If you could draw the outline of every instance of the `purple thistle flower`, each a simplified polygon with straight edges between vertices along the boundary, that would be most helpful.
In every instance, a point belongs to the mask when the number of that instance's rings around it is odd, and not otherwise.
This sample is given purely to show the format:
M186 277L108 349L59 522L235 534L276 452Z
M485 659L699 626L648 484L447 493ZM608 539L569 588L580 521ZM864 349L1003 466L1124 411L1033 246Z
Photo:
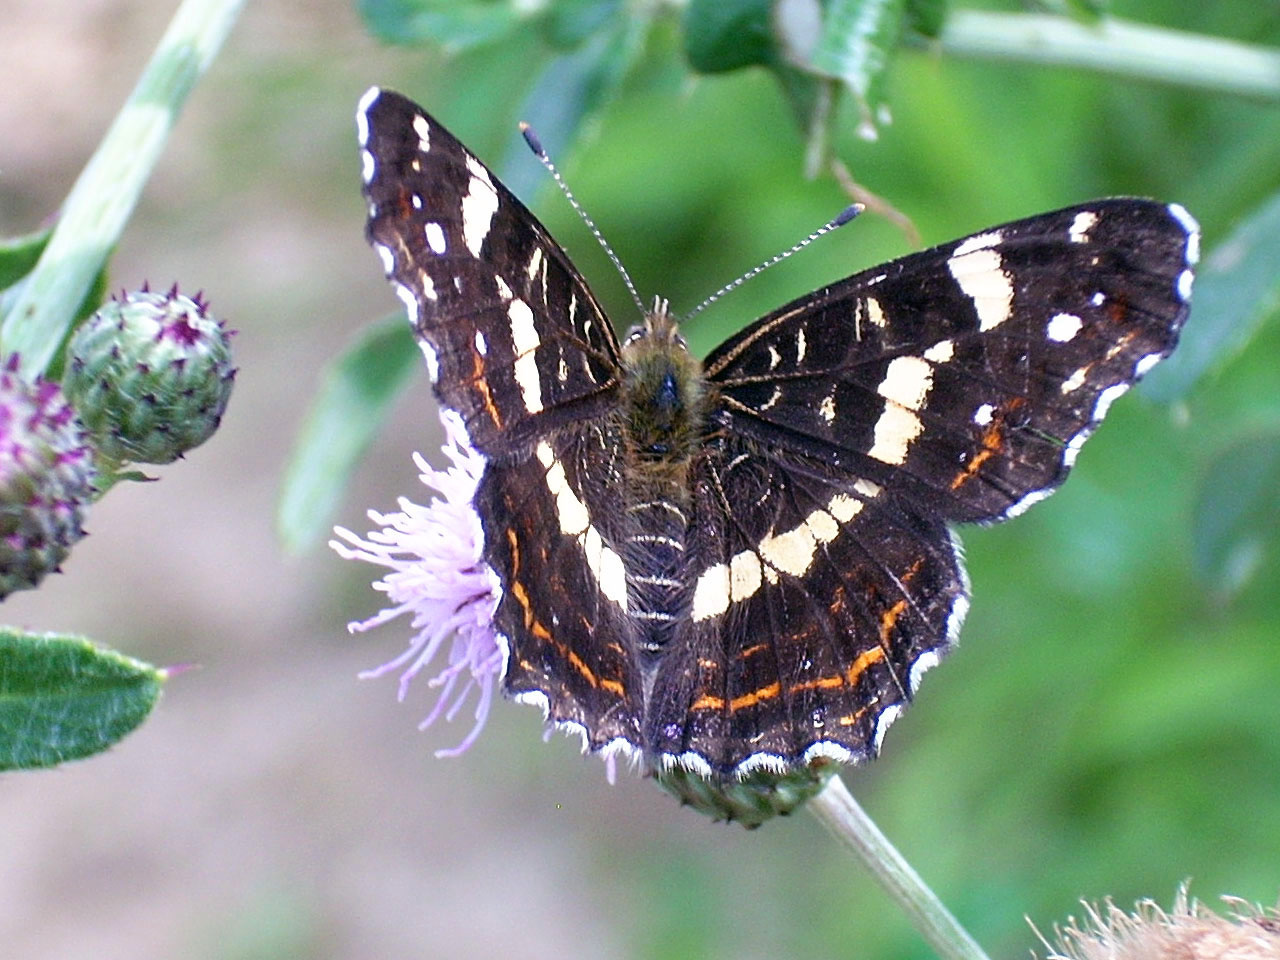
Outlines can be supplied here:
M399 512L386 514L369 511L369 518L380 527L362 538L339 526L330 545L343 558L364 560L392 570L372 586L385 593L392 604L368 619L347 624L350 632L364 632L408 613L414 633L406 651L383 665L359 674L363 679L401 670L398 699L404 700L410 683L448 644L447 663L427 684L441 689L434 707L420 725L423 730L443 715L448 720L455 719L473 688L479 688L472 729L457 747L435 751L439 757L460 755L474 743L487 719L495 686L505 671L506 641L497 634L493 619L501 593L500 581L483 559L483 529L472 503L487 460L471 446L460 417L452 411L440 412L447 438L442 450L452 464L442 471L433 470L419 453L414 456L423 483L440 494L425 507L400 497Z

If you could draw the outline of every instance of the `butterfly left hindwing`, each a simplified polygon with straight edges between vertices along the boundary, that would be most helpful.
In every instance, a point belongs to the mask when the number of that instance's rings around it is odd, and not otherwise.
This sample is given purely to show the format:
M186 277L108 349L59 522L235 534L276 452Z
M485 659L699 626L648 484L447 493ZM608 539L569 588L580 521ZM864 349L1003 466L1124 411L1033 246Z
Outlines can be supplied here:
M737 777L760 766L783 770L821 758L869 759L929 668L954 644L968 603L968 582L950 523L999 520L1015 515L1059 486L1110 403L1173 349L1187 313L1199 232L1185 209L1137 199L1102 200L1010 223L875 267L802 297L751 324L697 364L661 303L621 344L580 274L538 221L466 148L410 100L375 88L363 98L358 119L371 240L407 309L433 370L440 404L460 412L474 446L489 459L474 502L485 536L485 557L503 586L495 622L506 644L506 693L542 705L551 721L579 732L591 750L632 750L654 766L679 766L713 778Z

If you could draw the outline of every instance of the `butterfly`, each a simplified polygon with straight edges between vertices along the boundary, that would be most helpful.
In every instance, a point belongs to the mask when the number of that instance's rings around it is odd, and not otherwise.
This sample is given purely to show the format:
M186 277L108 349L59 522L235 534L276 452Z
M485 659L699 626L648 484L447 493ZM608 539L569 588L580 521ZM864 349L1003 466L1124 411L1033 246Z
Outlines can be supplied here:
M484 557L502 583L495 623L504 644L506 694L541 706L550 722L581 734L587 749L636 755L652 766L729 779L760 769L786 772L819 760L859 761L873 757L925 674L955 643L970 600L968 582L953 524L995 522L1017 515L1058 487L1112 402L1173 350L1187 315L1199 240L1197 224L1182 207L1140 199L1105 199L1015 221L871 268L807 294L763 316L698 361L661 300L621 341L586 282L542 224L445 127L399 93L373 88L361 99L358 118L368 233L425 353L439 403L458 414L486 465L474 501L484 532Z

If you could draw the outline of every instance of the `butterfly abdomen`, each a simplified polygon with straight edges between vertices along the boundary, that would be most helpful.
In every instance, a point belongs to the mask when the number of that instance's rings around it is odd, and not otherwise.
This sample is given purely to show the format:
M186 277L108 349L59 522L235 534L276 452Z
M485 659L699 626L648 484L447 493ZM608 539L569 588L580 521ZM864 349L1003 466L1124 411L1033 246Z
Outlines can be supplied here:
M645 325L628 337L622 352L623 380L623 405L630 482L626 494L628 509L627 564L633 601L630 613L640 624L644 648L652 654L662 650L687 604L684 573L686 542L689 537L692 511L689 487L689 466L702 441L706 420L706 388L699 361L693 358L665 312L648 317Z

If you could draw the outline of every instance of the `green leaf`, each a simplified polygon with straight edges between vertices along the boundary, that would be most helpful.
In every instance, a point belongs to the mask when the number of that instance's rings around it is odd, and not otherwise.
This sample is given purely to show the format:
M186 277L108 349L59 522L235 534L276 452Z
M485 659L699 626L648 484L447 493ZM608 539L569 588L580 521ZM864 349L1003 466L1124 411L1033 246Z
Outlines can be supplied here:
M107 749L137 727L154 708L167 673L140 661L97 647L87 638L71 635L26 633L12 628L0 627L0 770L41 768L92 755Z
M11 286L27 274L34 266L52 234L52 228L21 236L0 240L0 291Z
M1246 585L1261 565L1280 532L1280 435L1270 435L1235 444L1220 454L1205 475L1196 507L1193 528L1193 560L1197 570L1215 592L1228 597L1237 593Z
M947 15L948 0L907 0L905 9L906 27L917 34L932 39L939 38Z
M609 26L612 21L616 23L623 0L555 0L548 11L545 34L548 45L557 50L574 50L594 34ZM628 20L632 14L624 14Z
M357 10L371 35L384 42L403 45L427 42L435 43L455 52L500 41L537 11L537 7L508 0L357 0Z
M277 516L277 533L289 551L299 552L317 541L329 528L351 474L396 399L419 366L420 356L405 316L401 312L370 326L350 349L326 369L318 396L301 432L286 473Z
M831 0L825 12L821 37L810 59L814 69L843 81L855 98L861 112L860 135L869 140L876 137L876 106L880 103L884 77L902 34L906 0Z
M773 64L775 57L775 42L772 26L773 0L691 0L684 16L685 51L691 65L697 72L712 73L733 70L748 66Z
M1206 259L1195 282L1191 314L1177 350L1140 384L1146 396L1157 402L1169 402L1180 398L1210 369L1241 351L1264 321L1280 307L1280 205L1280 193L1276 193L1240 224L1225 241L1218 244Z

